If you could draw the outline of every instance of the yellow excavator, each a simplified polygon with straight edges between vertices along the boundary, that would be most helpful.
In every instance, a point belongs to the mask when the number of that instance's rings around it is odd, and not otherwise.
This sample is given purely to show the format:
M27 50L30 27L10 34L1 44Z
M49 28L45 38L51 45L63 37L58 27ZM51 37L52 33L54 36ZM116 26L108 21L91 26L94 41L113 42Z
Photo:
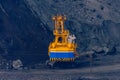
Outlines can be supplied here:
M65 29L64 25L65 19L66 21L66 16L60 15L56 15L58 16L53 16L54 24L55 26L54 27L53 34L55 37L53 41L53 42L50 43L48 49L48 53L49 59L50 60L46 61L46 64L52 67L53 67L55 63L64 63L65 61L65 65L67 63L73 63L77 57L80 57L80 55L76 53L77 43L75 41L76 38L75 35L72 34L71 36L69 30Z
M55 22L55 26L53 32L53 33L55 37L54 41L50 43L48 51L48 54L50 58L50 61L65 61L65 62L69 61L73 61L75 60L75 56L77 44L75 42L75 37L74 35L70 35L69 30L65 30L64 26L64 22L66 19L66 17L65 16L57 15L58 16L54 16L53 19Z

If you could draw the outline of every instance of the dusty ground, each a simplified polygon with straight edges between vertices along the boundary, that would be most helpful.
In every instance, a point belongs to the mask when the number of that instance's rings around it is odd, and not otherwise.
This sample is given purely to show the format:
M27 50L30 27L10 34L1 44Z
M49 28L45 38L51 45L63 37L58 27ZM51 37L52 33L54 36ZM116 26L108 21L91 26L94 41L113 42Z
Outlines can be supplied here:
M48 69L38 70L34 70L18 71L0 71L0 80L120 80L120 64L116 64L112 65L102 66L97 67L93 67L91 72L90 68L86 68L70 69Z

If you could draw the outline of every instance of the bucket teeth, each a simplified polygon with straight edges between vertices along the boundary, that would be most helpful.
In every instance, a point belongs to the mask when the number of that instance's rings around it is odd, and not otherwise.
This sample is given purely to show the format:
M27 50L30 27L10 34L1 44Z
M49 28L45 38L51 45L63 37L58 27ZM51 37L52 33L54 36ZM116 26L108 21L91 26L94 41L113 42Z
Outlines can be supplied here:
M53 61L53 58L51 58L51 61Z
M67 58L67 61L69 61L69 58Z
M54 61L54 57L53 60L51 61Z
M65 58L65 61L67 61L67 58Z
M51 60L52 62L52 57Z
M57 58L50 58L50 61L66 61L64 62L74 61L76 59L72 58L63 58L65 59Z
M53 61L55 61L55 58L53 58Z
M54 58L50 58L50 61L54 61Z

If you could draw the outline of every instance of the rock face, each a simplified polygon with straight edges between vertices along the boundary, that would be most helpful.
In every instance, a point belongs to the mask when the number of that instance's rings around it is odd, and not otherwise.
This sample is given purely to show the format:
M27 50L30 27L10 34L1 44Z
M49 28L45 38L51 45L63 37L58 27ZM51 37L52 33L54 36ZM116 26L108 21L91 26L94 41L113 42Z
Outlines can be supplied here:
M66 28L70 30L72 33L76 35L77 39L78 46L78 50L79 52L91 49L95 46L106 47L110 48L111 46L114 47L119 45L120 34L119 29L120 31L120 9L119 11L120 6L119 3L120 1L118 0L113 1L113 0L75 0L43 0L45 1L37 0L25 0L27 5L29 5L29 7L33 13L34 14L42 20L43 22L48 24L51 31L52 29L53 24L51 21L51 16L53 16L55 14L63 14L67 16Z
M106 20L112 20L113 22L120 23L120 12L119 7L120 7L119 3L120 1L118 0L103 0L105 1L101 0L41 0L43 1L39 0L25 0L26 2L30 7L30 8L34 14L40 18L42 18L43 21L47 22L47 24L49 23L51 27L51 16L53 16L55 14L64 14L68 17L66 18L71 21L72 20L76 25L77 26L78 26L82 23L95 24L97 25L102 24L103 21ZM77 25L78 23L79 25Z
M79 52L83 52L88 50L92 50L95 46L102 48L106 47L106 49L110 51L107 52L111 53L120 52L120 4L119 6L120 1L118 0L1 0L0 3L0 54L2 54L4 58L11 59L20 58L26 61L26 60L31 61L40 61L40 59L47 58L47 51L50 40L51 42L53 37L52 34L53 26L54 26L52 21L51 19L53 15L59 14L63 14L67 16L67 20L65 23L66 28L69 29L72 34L75 34L78 47L77 51Z
M19 58L23 60L27 61L27 60L31 62L32 61L41 61L39 60L47 57L47 49L50 41L52 37L52 33L47 26L49 25L43 23L40 19L35 17L34 15L25 3L24 0L19 0L21 1L15 0L1 0L0 3L0 54L4 57L8 59L17 59Z

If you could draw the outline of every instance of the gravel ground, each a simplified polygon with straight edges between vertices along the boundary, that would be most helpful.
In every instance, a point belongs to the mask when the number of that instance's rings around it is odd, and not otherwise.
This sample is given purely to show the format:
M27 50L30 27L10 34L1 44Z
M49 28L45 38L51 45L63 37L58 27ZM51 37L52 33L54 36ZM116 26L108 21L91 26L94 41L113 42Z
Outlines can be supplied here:
M21 71L23 70L17 71L0 71L0 80L120 80L120 65L118 64L114 65L104 66L94 67L93 66L92 72L90 72L90 68L69 69L51 69L35 70L31 70Z

